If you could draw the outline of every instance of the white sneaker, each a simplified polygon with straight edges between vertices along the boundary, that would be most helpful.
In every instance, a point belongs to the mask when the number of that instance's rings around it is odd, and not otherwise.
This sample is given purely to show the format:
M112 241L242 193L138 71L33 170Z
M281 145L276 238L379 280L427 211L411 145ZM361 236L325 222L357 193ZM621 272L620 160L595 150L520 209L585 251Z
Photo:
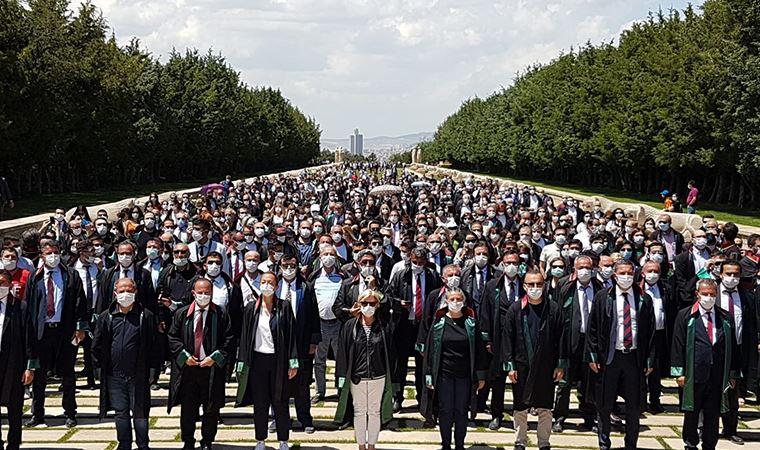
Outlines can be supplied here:
M279 446L279 450L291 450L287 441L281 441Z
M264 441L258 441L256 446L255 449L256 450L266 450L266 446Z

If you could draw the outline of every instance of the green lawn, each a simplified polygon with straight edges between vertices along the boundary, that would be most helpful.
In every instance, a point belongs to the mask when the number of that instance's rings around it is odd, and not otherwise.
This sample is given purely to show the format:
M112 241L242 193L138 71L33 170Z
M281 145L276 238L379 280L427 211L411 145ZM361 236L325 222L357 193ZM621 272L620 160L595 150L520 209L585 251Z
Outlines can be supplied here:
M125 186L106 191L47 194L28 197L17 198L13 210L6 207L4 220L8 220L48 212L53 213L56 208L60 207L66 209L80 205L92 206L100 204L113 202L127 198L145 196L153 192L163 192L193 188L214 182L206 180L151 184L143 184L132 186Z
M484 173L479 174L544 188L561 190L578 195L589 196L601 196L613 201L622 202L634 202L646 204L661 210L662 202L655 196L635 193L604 187L591 188L557 182L546 183L533 180L501 176ZM702 203L696 212L700 214L712 214L719 220L732 222L742 225L760 227L760 211L754 211L722 205Z

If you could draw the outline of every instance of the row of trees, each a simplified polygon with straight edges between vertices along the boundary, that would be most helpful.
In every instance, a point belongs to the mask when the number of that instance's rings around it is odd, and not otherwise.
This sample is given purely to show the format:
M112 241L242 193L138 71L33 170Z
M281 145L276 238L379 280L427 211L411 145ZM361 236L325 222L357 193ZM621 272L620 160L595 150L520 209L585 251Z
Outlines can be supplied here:
M560 56L548 64L531 67L517 77L513 85L484 99L472 98L440 125L432 142L421 144L425 161L449 160L457 167L511 175L591 185L603 185L652 194L666 188L684 193L688 179L696 179L708 201L760 208L760 106L760 2L753 0L706 0L699 15L690 7L684 11L654 14L621 34L618 44L587 45Z
M220 55L189 50L184 53L172 52L163 64L135 40L120 48L99 11L90 3L82 4L75 14L68 11L69 0L0 0L0 175L6 176L13 191L24 194L101 189L110 185L220 177L227 173L247 173L305 166L319 151L320 128L273 88L252 88L242 83L238 74Z

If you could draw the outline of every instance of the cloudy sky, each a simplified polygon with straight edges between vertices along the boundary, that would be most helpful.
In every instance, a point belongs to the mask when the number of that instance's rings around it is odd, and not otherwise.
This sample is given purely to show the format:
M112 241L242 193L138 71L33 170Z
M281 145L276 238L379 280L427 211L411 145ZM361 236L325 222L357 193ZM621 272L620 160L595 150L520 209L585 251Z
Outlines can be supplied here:
M509 85L517 72L534 62L548 62L560 52L590 40L595 43L611 40L634 21L644 19L650 10L684 9L687 0L463 0L95 0L121 43L136 35L154 55L165 55L173 48L180 50L191 47L220 51L248 84L276 86L305 113L316 118L323 130L323 137L344 137L358 126L366 136L396 135L433 130L469 96L486 96L501 86Z

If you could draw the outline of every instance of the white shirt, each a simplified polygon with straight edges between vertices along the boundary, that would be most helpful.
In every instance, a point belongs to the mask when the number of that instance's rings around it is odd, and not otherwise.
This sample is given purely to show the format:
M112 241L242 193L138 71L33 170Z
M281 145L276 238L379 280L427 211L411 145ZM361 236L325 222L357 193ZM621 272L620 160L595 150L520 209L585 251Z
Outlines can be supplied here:
M130 279L134 280L134 265L132 265L126 269L117 262L118 277L117 280L123 278L125 278L125 272L126 274L126 278L130 278Z
M97 267L94 263L89 265L89 267L85 266L78 258L74 266L78 273L82 282L84 292L86 298L87 290L87 273L89 270L90 276L90 281L92 292L92 301L88 308L94 308L97 303L98 295L98 283L97 279L98 271Z
M231 253L230 257L231 275L233 279L237 279L237 276L246 270L245 267L244 255L240 250L235 252Z
M8 296L4 297L6 298L0 299L0 344L1 346L5 318L8 304L7 302Z
M560 257L561 255L559 247L556 243L551 243L553 244L548 244L544 246L540 254L539 261L546 263L550 260L556 257Z
M229 294L226 282L222 276L217 276L215 279L208 276L206 278L212 282L212 302L218 306L224 311L225 311L228 305L229 299Z
M152 260L149 259L143 267L150 272L152 284L154 289L157 288L158 280L162 268L161 265L161 258L160 256Z
M407 263L402 259L394 264L392 268L389 280L393 279L395 275L399 272L401 272L407 267Z
M260 272L257 272L255 277L251 278L250 274L246 272L241 279L240 283L243 299L243 307L245 307L249 302L253 301L260 296L260 282L261 276Z
M289 282L283 278L280 282L280 287L278 297L289 302L292 310L295 317L297 317L297 293L296 278Z
M43 308L47 308L47 285L49 277L52 277L54 288L54 296L55 314L51 317L46 317L46 323L57 323L61 320L63 301L63 282L60 267L51 270L45 265L43 280L45 284L45 297L44 301L45 305Z
M700 305L699 309L705 330L708 330L708 320L707 313L711 314L712 324L713 322L712 344L714 345L717 341L716 322L715 311L714 307L712 310L708 311L704 310ZM708 336L709 338L709 333Z
M205 328L206 324L205 322L207 309L199 309L196 304L196 308L194 313L194 317L193 340L195 335L194 333L198 326L198 322L203 320L204 334L205 336ZM200 360L203 360L207 356L202 344L199 352L196 352L200 355Z
M514 300L519 302L519 284L519 280L517 276L511 281L508 276L504 276L504 287L507 300L510 299L512 294L513 283L518 284L516 288L516 292L514 294Z
M665 314L664 305L661 293L657 284L651 285L645 282L645 291L649 294L653 301L653 306L655 318L656 330L665 330Z
M336 318L332 310L332 308L342 285L342 278L334 271L329 275L323 268L319 277L315 280L314 285L315 295L318 305L320 318L324 320L333 320Z
M710 253L707 248L700 250L693 246L692 253L694 260L693 262L694 266L695 274L699 272L703 268L704 268L707 262L710 258Z
M577 284L577 296L581 313L581 326L580 333L586 333L588 322L588 316L591 310L594 295L592 286L590 282L584 287L579 281ZM585 315L583 314L584 310L584 301L585 303Z
M260 306L261 309L255 336L254 349L255 352L267 354L275 354L274 342L269 323L271 315L265 305Z
M742 342L743 320L741 299L739 293L735 290L729 294L725 287L721 283L720 288L721 293L720 296L720 307L729 314L731 313L730 302L733 301L733 316L735 328L735 333L737 344L741 346ZM732 300L728 299L730 294Z
M411 306L409 309L409 313L408 320L415 320L416 297L417 281L417 275L412 272L412 279ZM421 283L422 301L422 307L424 312L425 294L425 274L424 269L419 275Z
M635 302L635 298L632 288L625 292L617 288L616 300L617 320L617 335L616 350L623 350L624 348L624 304L623 293L627 294L630 307L632 334L632 343L631 350L636 349L637 335L637 314Z

